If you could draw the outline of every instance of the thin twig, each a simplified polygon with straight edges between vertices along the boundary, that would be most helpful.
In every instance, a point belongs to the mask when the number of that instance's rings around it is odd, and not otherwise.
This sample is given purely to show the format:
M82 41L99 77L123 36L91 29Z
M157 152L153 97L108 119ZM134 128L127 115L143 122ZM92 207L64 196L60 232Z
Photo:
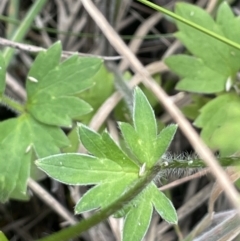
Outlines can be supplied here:
M37 53L46 50L45 48L35 46L31 45L14 42L13 41L2 38L0 38L0 45L17 49L24 51L35 53ZM77 53L79 54L79 56L89 57L93 57L100 58L104 60L113 61L122 59L122 57L120 56L104 56L88 54L84 53L68 51L62 51L62 55L63 57L67 57Z

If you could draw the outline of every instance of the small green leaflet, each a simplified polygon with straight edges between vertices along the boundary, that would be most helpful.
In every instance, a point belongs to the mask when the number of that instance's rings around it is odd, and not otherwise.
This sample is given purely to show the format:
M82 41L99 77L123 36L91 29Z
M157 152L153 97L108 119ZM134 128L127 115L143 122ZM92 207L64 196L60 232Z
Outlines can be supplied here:
M166 64L176 73L182 78L176 87L179 90L201 93L215 93L223 91L226 89L226 83L229 78L233 80L240 66L240 51L201 32L180 22L176 22L179 31L176 35L178 38L194 56L180 55L172 56L166 59ZM185 3L179 3L176 5L175 12L182 17L205 28L240 44L240 35L239 31L240 19L235 17L227 3L223 2L218 9L216 23L206 11L196 6Z
M26 105L27 110L38 120L46 124L53 125L70 127L72 124L72 119L88 113L92 110L90 105L75 95L91 87L94 83L93 78L99 70L102 65L102 60L97 58L80 58L76 54L59 64L61 53L61 46L59 42L51 47L46 51L40 53L35 60L27 78L27 85L26 87L28 98Z
M68 145L68 140L63 132L60 128L42 124L34 119L29 114L25 114L19 117L7 120L0 123L0 150L1 148L0 157L0 202L6 202L11 197L11 193L14 193L14 198L18 194L21 196L26 194L27 180L30 175L30 169L32 157L32 151L35 151L37 157L44 157L55 153L59 153L61 148Z
M122 132L124 140L132 153L136 158L133 160L115 143L107 131L102 134L98 134L83 124L79 124L79 133L80 141L91 155L87 154L77 154L73 153L65 154L59 154L40 159L36 161L36 165L54 179L67 184L76 185L96 185L84 194L75 207L75 214L100 208L106 208L113 203L117 202L119 198L131 188L141 176L146 174L158 161L161 161L161 157L166 151L172 140L177 128L177 125L171 125L165 128L158 134L156 122L153 110L147 99L141 90L137 87L134 92L133 125L125 123L120 123L120 128ZM161 192L158 189L154 183L150 182L138 196L133 196L129 203L123 204L123 210L118 211L125 216L125 222L122 236L124 241L140 241L144 236L148 228L152 217L153 207L168 223L177 223L177 217L176 212L170 200Z
M233 93L229 93L217 97L211 101L206 104L200 111L199 117L195 120L194 124L198 127L202 128L201 136L208 146L213 149L221 151L221 156L228 156L233 154L239 150L240 144L239 134L240 136L240 127L239 123L240 117L240 100L238 95Z

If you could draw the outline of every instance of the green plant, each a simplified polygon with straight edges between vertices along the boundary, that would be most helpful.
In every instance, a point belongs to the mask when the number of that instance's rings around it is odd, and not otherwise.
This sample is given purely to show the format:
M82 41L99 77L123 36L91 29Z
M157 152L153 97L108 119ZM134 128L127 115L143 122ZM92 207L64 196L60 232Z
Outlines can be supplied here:
M73 226L41 240L47 241L54 240L67 240L76 236L113 214L117 217L124 217L123 240L142 240L149 226L153 210L157 211L163 219L170 223L177 224L177 215L172 203L157 187L155 182L167 173L181 169L205 167L204 163L197 158L180 160L165 154L172 140L176 130L176 125L170 125L158 133L156 121L151 105L141 90L136 88L134 94L133 117L133 126L127 123L118 123L127 149L125 153L113 140L107 131L98 134L81 123L67 137L60 127L71 128L78 120L87 124L93 112L91 106L96 110L111 92L113 88L112 74L103 67L102 60L95 58L80 58L76 55L60 63L61 49L61 44L57 43L38 55L29 72L26 83L27 97L26 103L22 105L3 95L5 88L6 63L10 60L11 54L7 51L0 59L0 92L2 102L20 114L19 116L0 123L0 147L2 151L0 155L0 202L6 202L9 198L28 199L26 189L31 167L36 170L33 160L38 159L35 164L51 177L63 183L74 185L95 185L80 199L75 208L76 214L92 210L101 209L90 218ZM234 90L238 90L238 83L235 77L239 67L240 49L238 44L239 36L235 34L239 24L239 19L234 17L227 4L222 4L218 11L216 22L201 9L182 3L177 5L176 14L187 22L197 23L201 20L200 32L191 28L180 22L176 22L180 31L176 35L195 57L184 55L169 57L166 61L169 67L183 78L177 85L177 89L200 94L216 94L215 98L198 95L193 95L194 103L185 108L185 113L194 120L196 125L202 128L202 136L211 148L220 150L222 156L231 154L239 150L238 132L239 106L239 97ZM218 159L222 166L237 165L238 157L220 158ZM80 141L90 154L64 153L60 152L76 152ZM201 32L205 32L223 41L219 42ZM104 86L98 81L98 77L107 80ZM221 109L224 105L227 110L227 115L223 115ZM226 140L226 130L229 134ZM225 144L231 142L231 147Z
M166 151L171 141L176 130L176 125L170 125L158 134L155 117L152 108L141 90L137 88L134 94L133 121L133 128L130 124L124 123L119 124L124 140L135 158L133 159L123 152L111 138L106 130L101 136L80 123L79 128L80 139L84 146L92 155L80 154L61 154L41 159L36 162L37 166L53 178L64 183L74 185L97 185L91 189L80 199L75 208L75 213L80 213L101 207L103 209L114 203L121 202L117 205L123 208L119 215L125 217L125 221L123 233L123 240L141 240L145 233L150 223L154 206L164 220L173 223L177 223L177 218L176 213L170 201L157 188L153 181L160 166L155 164L161 161L161 157ZM118 200L124 193L128 194L127 199L123 202ZM111 213L118 211L110 209ZM72 237L70 232L68 238ZM141 192L136 197L136 193ZM55 239L59 236L54 236ZM144 183L142 181L144 176Z
M30 175L30 170L32 159L38 158L60 153L62 148L69 145L69 140L60 127L72 127L72 119L78 116L86 114L92 110L89 104L77 97L75 95L89 88L93 85L93 77L96 75L102 64L101 59L91 58L79 58L76 54L60 64L61 48L61 44L57 43L46 51L39 53L28 74L26 87L27 95L27 100L24 105L14 102L6 96L2 95L2 102L14 109L21 114L16 118L9 119L0 123L0 130L1 134L0 141L1 150L0 159L0 201L5 202L10 198L27 199L27 180ZM6 70L3 57L1 59L1 94L4 91ZM10 148L13 144L14 149Z
M175 210L171 202L156 186L155 181L164 176L166 172L170 173L180 171L181 169L206 167L202 160L196 158L192 159L185 158L181 160L166 155L166 151L174 136L177 126L172 124L165 128L158 134L154 113L146 97L140 89L136 88L134 94L133 117L133 126L127 123L119 123L119 127L122 133L126 145L129 149L132 155L127 155L112 139L107 131L100 135L82 124L78 125L80 138L81 142L90 154L82 154L72 153L55 155L37 160L36 165L51 177L63 183L71 185L94 185L78 202L75 207L76 214L100 208L102 209L89 219L81 222L75 226L71 227L45 238L41 241L66 240L77 236L84 231L113 214L117 217L124 217L124 224L122 240L130 241L142 240L149 226L154 207L161 217L170 223L177 223L177 218ZM223 166L228 166L235 165L238 158L230 157L228 158L220 158L219 160Z

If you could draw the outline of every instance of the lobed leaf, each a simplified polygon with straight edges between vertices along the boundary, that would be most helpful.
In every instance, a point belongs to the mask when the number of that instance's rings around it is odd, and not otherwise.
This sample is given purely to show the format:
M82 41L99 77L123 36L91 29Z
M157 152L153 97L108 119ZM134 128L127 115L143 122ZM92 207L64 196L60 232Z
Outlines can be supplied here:
M204 63L202 59L189 56L185 55L177 55L169 57L164 61L169 67L171 69L182 78L177 84L175 89L188 91L198 93L212 93L219 92L224 90L227 76L221 74L217 71L213 70L208 66Z
M37 57L29 73L26 90L27 88L28 99L26 105L26 109L39 121L49 125L66 126L72 126L72 119L85 114L89 113L92 109L89 104L75 96L77 94L89 88L93 85L94 77L99 70L102 64L102 60L95 58L81 58L76 55L73 56L61 63L58 62L61 54L61 47L60 43L57 43L48 50Z
M148 101L140 89L137 88L134 95L134 127L126 123L119 123L126 144L139 162L135 164L133 160L124 152L120 148L106 131L101 135L95 132L86 126L79 124L79 134L81 142L85 147L93 156L82 154L59 154L40 159L35 164L50 176L59 181L64 183L76 185L82 185L97 184L92 188L80 199L75 208L75 213L80 213L99 208L105 208L116 201L133 185L138 182L140 170L145 167L141 175L147 175L150 168L154 168L154 164L158 161L167 149L177 129L177 125L171 125L164 129L157 136L157 129L156 122L153 111ZM161 216L169 222L173 223L177 223L176 213L170 201L160 192L159 192L154 184L150 184L136 197L132 196L133 200L129 200L116 215L121 216L125 216L125 220L123 232L123 240L130 241L142 240L149 226L151 219L154 205Z
M227 76L231 76L231 68L228 63L229 53L229 46L222 42L217 40L210 36L180 22L177 22L177 26L180 31L177 36L181 41L187 47L189 51L197 57L201 58L208 67L222 74ZM222 31L209 14L204 10L199 7L190 4L184 3L177 3L175 9L175 13L186 19L218 34L223 35Z
M182 55L178 56L173 56L166 59L166 62L169 67L183 78L177 85L177 89L199 93L216 93L225 90L226 83L229 78L233 80L240 66L240 51L197 30L181 22L177 22L177 26L179 31L176 35L192 54L196 56L197 58ZM176 6L175 11L178 15L211 31L230 39L231 40L240 43L240 34L236 34L240 22L239 18L234 17L227 3L221 3L217 14L216 23L206 11L196 6L184 3L178 3Z
M0 153L0 201L3 202L7 201L11 197L18 197L25 198L27 187L27 180L30 175L30 168L33 149L36 153L37 157L44 157L53 154L59 153L61 147L68 145L68 141L62 130L59 128L42 124L38 122L29 115L25 114L17 118L7 120L0 123L0 147L2 151Z

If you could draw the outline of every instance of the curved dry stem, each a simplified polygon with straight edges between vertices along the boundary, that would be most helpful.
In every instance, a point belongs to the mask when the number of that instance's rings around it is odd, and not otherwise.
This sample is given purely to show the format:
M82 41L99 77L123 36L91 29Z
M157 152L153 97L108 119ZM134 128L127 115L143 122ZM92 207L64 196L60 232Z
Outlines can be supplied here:
M19 43L9 40L2 38L0 38L0 45L9 47L29 52L36 53L46 50L45 48L32 45L25 44ZM89 54L77 52L79 55L80 56L89 57L93 57L100 58L106 60L113 61L122 59L122 57L120 56L104 56ZM65 57L72 56L70 55L76 54L76 52L66 51L62 51L62 56Z

